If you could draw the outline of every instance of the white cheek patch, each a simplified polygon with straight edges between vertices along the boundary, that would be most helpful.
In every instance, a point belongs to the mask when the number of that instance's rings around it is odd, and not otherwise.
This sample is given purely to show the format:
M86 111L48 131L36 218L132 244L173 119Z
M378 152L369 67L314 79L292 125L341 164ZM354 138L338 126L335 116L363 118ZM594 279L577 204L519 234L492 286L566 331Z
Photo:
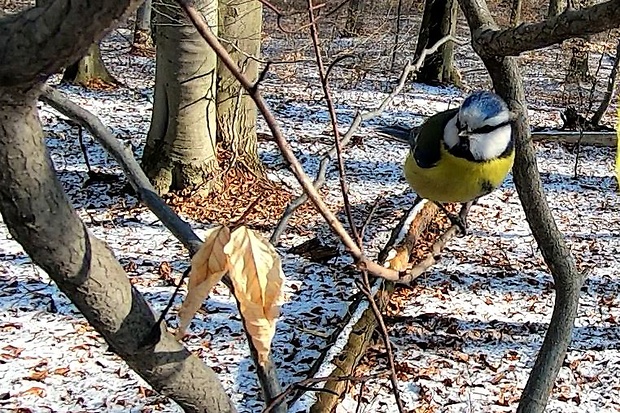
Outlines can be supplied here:
M474 159L482 161L498 158L506 149L509 145L511 138L511 125L506 125L484 134L474 134L469 137L470 143L469 147Z
M456 146L459 142L458 130L456 126L456 122L458 115L456 115L448 121L444 129L443 138L444 141L449 148Z

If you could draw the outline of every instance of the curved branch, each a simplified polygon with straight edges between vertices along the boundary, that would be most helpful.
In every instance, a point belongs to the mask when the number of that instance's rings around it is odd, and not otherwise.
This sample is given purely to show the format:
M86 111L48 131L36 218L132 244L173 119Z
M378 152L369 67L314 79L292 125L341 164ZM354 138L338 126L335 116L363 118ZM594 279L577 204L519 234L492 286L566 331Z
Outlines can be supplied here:
M513 129L516 151L513 177L529 226L554 279L556 291L554 310L543 343L522 394L519 406L517 411L523 413L543 413L558 373L561 367L571 340L575 317L577 313L580 291L584 276L578 272L573 258L556 224L545 197L536 160L536 155L531 138L522 78L515 58L511 57L500 58L491 56L492 51L477 48L492 78L497 93L506 100L510 108L517 116ZM461 7L469 23L475 42L481 26L496 27L484 0L460 0Z
M110 26L139 6L141 0L118 0L114 1L96 0L84 1L54 0L44 5L27 9L23 12L0 19L0 86L28 86L45 79L76 60L85 53L90 46L104 36Z
M472 28L474 32L474 43L476 50L488 55L501 56L516 56L524 52L547 47L574 37L595 34L620 26L620 0L611 0L586 8L578 10L569 10L555 17L547 19L541 22L529 24L523 24L517 27L503 30L494 30L487 26L490 21L486 16L490 17L483 0L472 0L471 8L478 7L480 17L485 16L482 21L472 16L476 20Z

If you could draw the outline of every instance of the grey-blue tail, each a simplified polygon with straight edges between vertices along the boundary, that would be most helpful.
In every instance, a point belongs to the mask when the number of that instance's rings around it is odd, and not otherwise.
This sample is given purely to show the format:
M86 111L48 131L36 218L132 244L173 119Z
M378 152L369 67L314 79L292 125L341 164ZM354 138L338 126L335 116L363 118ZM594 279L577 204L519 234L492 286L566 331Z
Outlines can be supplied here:
M387 136L392 138L396 138L396 139L405 143L410 143L411 139L411 135L412 129L397 125L391 126L383 126L375 127L374 130L380 135Z

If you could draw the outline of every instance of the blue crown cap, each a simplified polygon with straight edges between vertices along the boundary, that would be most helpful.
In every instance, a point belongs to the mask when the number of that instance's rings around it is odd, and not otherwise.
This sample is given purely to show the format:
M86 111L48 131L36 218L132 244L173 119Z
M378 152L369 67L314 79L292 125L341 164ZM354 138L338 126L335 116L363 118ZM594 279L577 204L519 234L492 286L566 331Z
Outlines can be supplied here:
M471 94L465 99L461 105L461 109L465 109L476 106L485 116L485 119L495 116L504 111L508 110L507 106L503 99L493 92L487 91L478 91Z

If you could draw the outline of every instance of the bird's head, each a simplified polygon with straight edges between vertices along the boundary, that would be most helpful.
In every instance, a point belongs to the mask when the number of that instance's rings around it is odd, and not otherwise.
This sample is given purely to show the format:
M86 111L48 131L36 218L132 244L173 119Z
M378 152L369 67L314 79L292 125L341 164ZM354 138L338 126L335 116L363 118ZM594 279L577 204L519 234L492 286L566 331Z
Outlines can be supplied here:
M511 126L513 118L505 102L497 94L487 91L479 91L471 94L464 100L455 116L447 124L444 133L444 140L450 152L457 156L463 157L475 161L486 161L499 157L512 147Z

